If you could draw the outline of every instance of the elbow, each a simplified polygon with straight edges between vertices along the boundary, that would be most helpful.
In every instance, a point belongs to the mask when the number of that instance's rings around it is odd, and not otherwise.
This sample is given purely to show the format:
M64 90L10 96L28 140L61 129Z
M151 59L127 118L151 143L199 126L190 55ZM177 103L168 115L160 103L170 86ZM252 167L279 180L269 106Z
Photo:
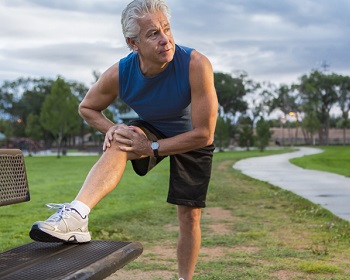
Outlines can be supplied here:
M209 146L209 145L213 144L214 140L214 136L213 135L209 135L211 136L206 137L205 146Z
M78 107L78 113L83 119L83 112L84 108L81 103L80 103Z
M213 144L214 138L214 137L213 133L212 133L208 131L203 131L201 134L200 132L199 141L201 147L205 147L210 145Z
M87 108L82 104L84 103L80 103L78 107L78 114L84 119L86 119L87 113L86 115Z

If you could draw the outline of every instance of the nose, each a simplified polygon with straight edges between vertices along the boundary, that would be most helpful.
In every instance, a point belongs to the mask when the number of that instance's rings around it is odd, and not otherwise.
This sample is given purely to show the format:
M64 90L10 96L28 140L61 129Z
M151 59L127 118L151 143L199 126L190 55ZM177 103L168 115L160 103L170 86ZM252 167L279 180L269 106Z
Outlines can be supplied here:
M160 43L162 45L166 45L169 41L169 35L168 35L164 32L162 31L160 35L161 35L160 38L159 44Z

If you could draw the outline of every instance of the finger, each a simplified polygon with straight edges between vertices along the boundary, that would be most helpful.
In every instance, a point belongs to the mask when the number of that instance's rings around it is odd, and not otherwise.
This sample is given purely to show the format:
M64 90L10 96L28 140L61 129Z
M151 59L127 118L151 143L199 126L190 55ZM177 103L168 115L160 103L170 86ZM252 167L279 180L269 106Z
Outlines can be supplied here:
M135 132L139 132L138 129L138 127L133 126L129 126L128 128L133 131Z
M113 132L110 132L108 131L105 136L105 138L107 138L110 142L113 138Z
M119 125L115 127L113 131L113 133L119 133L117 132L121 131L129 129L129 127L125 125Z
M110 147L110 143L105 141L103 145L103 151L104 151L108 150L106 149Z
M122 129L124 130L120 130L116 131L114 135L118 137L127 138L129 139L132 138L132 132L130 130Z
M115 141L122 144L129 146L130 146L131 142L131 140L127 138L123 137L115 137Z
M129 152L133 151L133 148L128 146L119 146L119 148L120 150L125 152Z

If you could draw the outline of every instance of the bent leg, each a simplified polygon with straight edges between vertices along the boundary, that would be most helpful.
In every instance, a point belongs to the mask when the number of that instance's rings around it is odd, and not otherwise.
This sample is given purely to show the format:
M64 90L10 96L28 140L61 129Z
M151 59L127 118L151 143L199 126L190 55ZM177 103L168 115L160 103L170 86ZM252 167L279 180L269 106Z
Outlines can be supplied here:
M177 248L178 266L179 277L188 280L192 279L195 268L197 261L200 248L201 240L201 230L200 226L201 212L201 208L197 208L184 206L178 206L179 233L178 244Z

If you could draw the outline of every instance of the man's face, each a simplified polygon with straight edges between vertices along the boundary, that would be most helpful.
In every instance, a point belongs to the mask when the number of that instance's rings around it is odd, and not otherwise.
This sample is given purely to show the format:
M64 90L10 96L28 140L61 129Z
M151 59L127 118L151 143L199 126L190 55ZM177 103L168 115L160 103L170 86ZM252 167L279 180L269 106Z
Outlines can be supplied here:
M175 49L175 45L171 30L170 25L165 15L161 12L157 12L152 14L148 14L145 18L139 19L138 24L139 22L140 28L139 42L135 42L136 49L144 63L158 64L162 67L172 60L174 55Z

